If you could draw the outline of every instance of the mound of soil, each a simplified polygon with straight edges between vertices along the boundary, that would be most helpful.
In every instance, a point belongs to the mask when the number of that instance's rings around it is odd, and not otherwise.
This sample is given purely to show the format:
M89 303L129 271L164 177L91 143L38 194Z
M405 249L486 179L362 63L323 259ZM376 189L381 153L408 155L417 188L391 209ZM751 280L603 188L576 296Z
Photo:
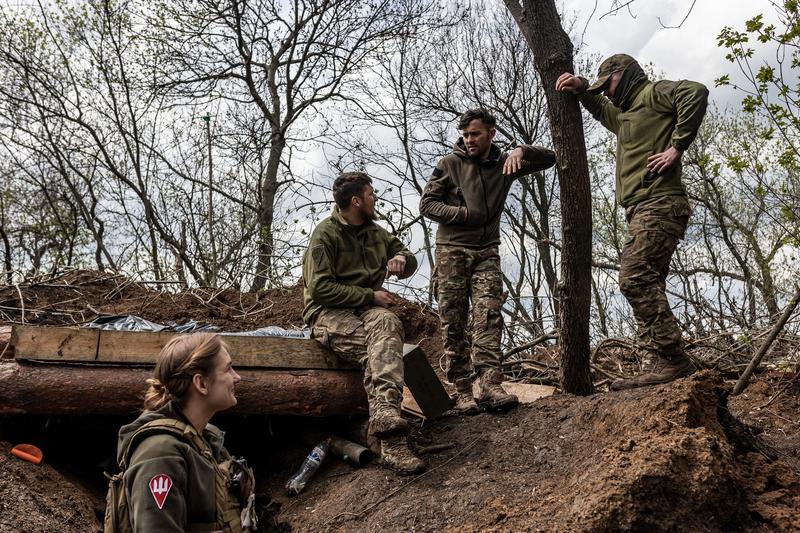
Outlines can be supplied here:
M694 531L799 530L800 484L796 473L800 467L800 387L797 380L774 384L761 378L728 403L729 385L716 373L704 373L669 385L586 397L554 395L501 416L451 417L425 423L412 435L412 444L420 449L432 445L453 444L447 451L423 456L431 463L427 474L404 479L374 464L360 470L329 458L301 496L289 499L282 487L312 447L298 437L300 431L324 427L329 433L348 421L249 419L214 420L229 433L229 450L246 456L255 467L260 487L277 499L276 529L302 531L520 531L689 530ZM273 325L289 328L302 328L302 284L253 294L206 288L177 292L165 290L168 286L136 283L117 275L77 270L42 281L0 287L0 324L77 325L103 314L133 314L155 322L194 320L230 331L243 331ZM123 421L92 421L93 449L77 442L60 456L48 450L65 447L81 420L48 421L20 433L20 420L0 420L0 441L25 439L43 446L49 463L37 467L8 456L8 445L0 442L0 530L48 531L53 530L95 531L106 487L97 464L114 454L116 430ZM405 301L394 308L406 327L406 342L421 344L438 374L442 349L437 316L427 306Z
M727 391L717 373L704 373L675 383L646 389L582 397L560 395L546 398L502 416L488 414L444 419L422 429L413 441L456 444L452 450L428 457L431 470L416 479L402 479L376 466L356 470L335 461L328 464L307 490L294 500L286 498L278 519L301 531L600 531L621 530L696 531L791 530L799 526L796 519L800 504L800 482L788 464L764 456L745 427L729 415L726 406ZM273 494L282 494L281 484L291 473L288 468L276 476L271 487Z
M95 514L96 503L85 490L67 479L45 462L37 466L10 455L10 444L0 441L0 531L80 531L89 532L101 530L101 526Z

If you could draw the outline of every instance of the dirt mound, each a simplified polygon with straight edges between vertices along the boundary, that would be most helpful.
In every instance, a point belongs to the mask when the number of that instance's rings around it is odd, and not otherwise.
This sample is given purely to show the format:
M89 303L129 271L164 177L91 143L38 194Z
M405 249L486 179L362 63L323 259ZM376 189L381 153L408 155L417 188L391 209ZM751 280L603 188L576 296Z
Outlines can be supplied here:
M401 478L375 465L356 470L339 461L329 459L303 494L293 500L284 496L283 485L312 446L298 442L300 432L325 421L294 420L292 430L282 433L280 419L216 419L228 433L231 452L245 455L256 468L260 487L269 491L281 505L276 521L296 531L338 530L513 531L695 530L699 531L766 530L800 530L796 518L800 511L799 440L800 387L796 379L774 384L758 380L728 404L727 386L717 374L705 373L670 385L587 397L551 396L502 416L450 417L427 423L412 435L415 447L452 443L450 450L427 456L431 469L419 478ZM117 275L77 270L0 289L0 323L72 325L90 321L100 314L134 314L156 322L195 320L216 325L227 331L241 331L272 325L288 328L302 327L302 285L253 293L204 288L175 293L173 285L137 283ZM70 448L71 454L46 453L52 466L34 467L8 456L8 445L0 442L0 530L94 530L105 483L96 464L113 453L116 431L122 421L96 421L94 449ZM440 375L441 341L437 316L425 305L404 301L394 309L405 325L407 342L419 343ZM60 425L47 419L21 436L42 445L68 442L80 420L63 420ZM19 421L10 419L0 426L0 440L15 440L10 433Z
M65 478L45 462L39 465L34 465L10 455L10 444L0 441L0 523L0 531L97 531L102 528L94 512L96 504L84 490Z
M745 427L727 413L725 388L717 374L705 373L670 385L583 398L564 395L549 397L504 416L484 414L471 418L446 418L423 429L415 438L417 443L454 443L454 450L429 457L431 470L410 483L377 467L355 470L335 462L326 466L307 493L294 500L285 500L279 519L302 531L337 530L565 531L658 530L730 531L757 528L788 530L798 527L795 518L800 505L800 482L788 465L762 456ZM289 469L274 478L273 494L282 493L278 481L288 478Z
M289 329L302 328L303 292L302 280L290 287L275 288L255 293L244 293L232 288L223 289L203 288L181 291L173 284L152 284L136 282L119 275L87 270L72 270L63 274L40 280L33 280L15 285L0 285L0 323L23 323L41 325L74 325L89 322L101 315L136 315L154 322L176 321L180 323L192 319L202 324L216 325L226 331L245 331L274 324ZM437 317L429 307L402 299L393 309L405 323L407 342L420 343L441 352Z

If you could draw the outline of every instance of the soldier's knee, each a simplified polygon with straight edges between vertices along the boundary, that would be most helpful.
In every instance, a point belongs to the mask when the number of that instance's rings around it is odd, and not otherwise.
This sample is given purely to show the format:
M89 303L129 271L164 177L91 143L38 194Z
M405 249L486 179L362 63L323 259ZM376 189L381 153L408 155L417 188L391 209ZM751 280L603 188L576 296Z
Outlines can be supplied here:
M403 336L403 323L391 310L381 309L378 315L366 321L365 326L370 330L377 332L382 332L386 334Z

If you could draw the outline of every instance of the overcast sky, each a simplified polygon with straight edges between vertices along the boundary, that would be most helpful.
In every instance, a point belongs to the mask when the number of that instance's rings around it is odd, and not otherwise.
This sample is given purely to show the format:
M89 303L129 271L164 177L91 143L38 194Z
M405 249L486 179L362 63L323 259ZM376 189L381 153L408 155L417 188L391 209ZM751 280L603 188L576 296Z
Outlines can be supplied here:
M635 0L628 8L611 15L607 15L612 0L563 0L566 18L578 17L572 37L578 46L582 33L585 52L598 53L603 57L620 52L630 53L642 64L653 62L657 71L662 69L667 79L689 79L704 83L711 91L711 97L720 106L740 103L741 93L735 95L731 89L714 89L714 80L723 74L730 73L732 80L741 79L735 66L725 60L725 50L717 46L717 36L723 27L730 26L742 31L746 20L760 13L768 19L774 19L774 9L767 0L697 0L692 9L693 0ZM688 12L688 17L680 28L664 29L659 22L658 16L665 26L679 25Z

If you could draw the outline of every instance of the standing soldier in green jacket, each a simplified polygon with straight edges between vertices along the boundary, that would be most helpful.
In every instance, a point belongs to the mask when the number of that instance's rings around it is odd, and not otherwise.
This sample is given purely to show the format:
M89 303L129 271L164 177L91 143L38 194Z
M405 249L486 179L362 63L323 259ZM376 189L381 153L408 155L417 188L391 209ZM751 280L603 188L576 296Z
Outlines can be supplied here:
M652 371L632 379L615 381L611 386L615 390L665 383L690 374L696 370L684 350L681 332L666 297L666 280L672 255L685 233L691 211L682 179L681 156L696 136L707 107L708 90L702 84L690 81L650 81L634 58L625 54L616 54L601 62L597 80L591 85L583 78L564 72L556 82L556 90L575 94L586 109L617 137L616 200L625 210L628 227L628 236L622 251L619 278L620 289L632 307L637 323L641 346L656 356Z
M331 216L322 221L314 230L304 257L303 276L305 284L303 319L311 326L313 337L344 359L362 365L370 413L369 433L381 440L382 458L385 464L401 474L411 474L424 470L425 463L412 454L406 440L410 427L400 414L404 381L403 352L404 329L400 320L388 307L399 302L395 296L382 288L386 276L409 277L417 268L417 260L400 240L375 223L375 195L370 176L360 172L348 172L340 175L333 183L334 208Z
M447 358L447 377L456 388L455 411L469 415L481 411L472 394L472 381L475 374L479 375L480 391L479 402L490 410L499 411L506 410L518 404L518 397L506 393L501 386L502 290L503 284L499 253L501 218L507 195L515 178L554 166L555 154L546 148L523 145L506 154L492 142L496 133L496 119L485 109L473 109L465 112L459 119L458 127L462 135L455 144L453 152L439 161L423 191L420 203L420 213L437 223L435 283L445 354ZM472 303L472 338L467 337L467 324L471 297Z

